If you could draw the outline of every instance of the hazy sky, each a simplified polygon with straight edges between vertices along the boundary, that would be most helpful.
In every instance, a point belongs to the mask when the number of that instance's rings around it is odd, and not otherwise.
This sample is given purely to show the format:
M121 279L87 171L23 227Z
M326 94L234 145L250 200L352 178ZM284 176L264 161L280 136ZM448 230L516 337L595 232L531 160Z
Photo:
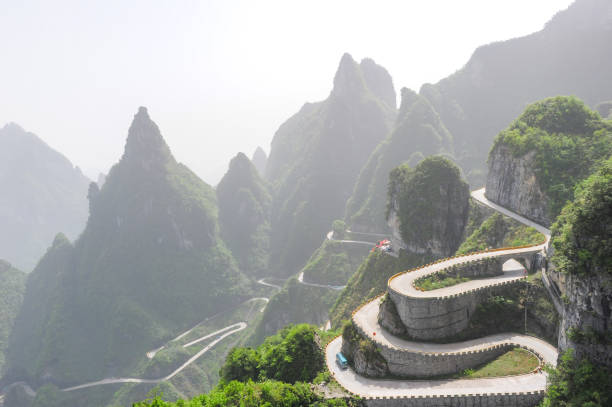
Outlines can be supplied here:
M358 1L354 0L264 1L111 0L97 1L0 0L0 125L12 121L33 132L93 177L108 170L121 156L130 122L139 105L146 105L176 157L210 183L217 183L232 156L242 150L250 156L258 144L269 152L272 136L280 124L307 102L327 98L341 54L349 51L357 61L369 56L389 70L397 90L404 86L418 90L423 83L435 82L461 68L477 46L538 31L557 11L567 8L573 0L434 0Z

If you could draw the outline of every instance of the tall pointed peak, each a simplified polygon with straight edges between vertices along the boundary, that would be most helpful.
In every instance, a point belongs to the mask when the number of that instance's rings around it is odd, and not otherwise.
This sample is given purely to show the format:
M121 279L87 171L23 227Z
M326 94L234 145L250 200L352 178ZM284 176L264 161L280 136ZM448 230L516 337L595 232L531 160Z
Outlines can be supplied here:
M391 76L385 68L377 64L372 58L364 58L359 65L367 86L372 93L387 104L389 107L396 108L396 94Z
M365 82L358 65L349 53L345 53L342 57L338 68L334 78L334 87L332 93L340 95L350 95L356 92L362 92L365 88Z
M401 98L399 115L398 117L405 115L410 108L420 97L416 92L408 88L404 87L400 90L401 94Z
M253 164L256 168L261 176L263 177L268 157L262 147L258 146L254 152L251 160Z
M164 163L168 160L173 160L170 150L162 136L158 126L151 119L145 107L140 107L134 117L129 129L123 159L125 161L133 161L142 163L146 167L156 163Z

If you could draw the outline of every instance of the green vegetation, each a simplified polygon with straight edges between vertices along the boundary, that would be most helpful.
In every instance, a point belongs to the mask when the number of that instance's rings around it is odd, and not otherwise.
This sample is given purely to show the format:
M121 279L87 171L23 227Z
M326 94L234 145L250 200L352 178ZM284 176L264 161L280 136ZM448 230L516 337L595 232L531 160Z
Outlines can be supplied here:
M305 281L328 285L345 285L351 275L355 272L371 250L371 247L365 245L325 240L321 246L312 256L306 265L302 270Z
M337 219L333 221L332 226L333 235L333 239L340 240L344 239L345 237L347 227L345 222Z
M231 160L228 171L221 180L216 188L219 210L219 223L222 237L239 263L240 269L254 275L261 275L267 271L270 246L270 212L271 198L268 191L268 185L259 177L257 169L243 153L239 154Z
M123 157L111 170L103 187L90 195L91 214L85 231L73 245L63 236L59 236L28 278L28 289L14 327L8 353L10 378L35 383L44 375L51 377L59 387L99 379L110 373L125 376L134 371L146 353L209 316L235 305L244 297L244 278L238 271L234 260L219 237L215 191L186 167L176 162L157 127L142 107L130 128Z
M392 275L428 262L435 259L430 256L413 254L402 250L397 258L377 250L371 253L349 280L347 287L342 291L336 302L331 309L330 316L332 327L336 328L340 326L343 320L349 319L353 310L363 303L383 293L387 287L387 281Z
M429 276L415 281L415 287L424 291L428 291L442 288L455 285L472 280L473 278L466 277L460 276L450 276L446 274L442 273L436 273Z
M561 272L581 275L587 275L599 272L612 274L612 258L610 254L612 250L612 243L610 239L610 224L612 224L612 158L601 165L600 169L580 184L576 189L574 201L566 205L552 227L552 243L555 249L552 261Z
M612 153L612 125L603 121L597 113L592 111L582 102L574 97L554 97L532 104L505 130L498 134L492 151L500 144L508 146L516 157L520 157L530 152L535 152L534 163L534 170L539 186L549 199L549 212L551 220L555 218L567 202L573 200L573 189L576 184L590 175L600 162L608 158Z
M556 345L559 317L541 281L541 277L538 273L530 277L529 281L522 284L509 287L504 287L502 291L491 296L478 305L470 320L468 327L458 335L438 341L442 343L462 341L504 332L525 332L525 307L527 307L527 334L541 338Z
M399 220L399 229L403 240L407 245L425 250L431 250L432 242L439 242L439 254L443 257L448 256L455 252L462 240L469 211L469 189L467 184L462 178L459 168L447 159L439 156L433 156L425 159L413 169L405 164L393 169L389 176L388 203L386 215L388 219L392 211L397 213Z
M227 382L234 380L245 382L249 380L279 380L290 383L300 381L305 382L313 380L324 365L322 352L319 346L319 340L315 327L305 324L285 327L277 334L266 338L263 344L254 349L250 348L234 348L229 354L220 372L221 379Z
M9 336L16 316L22 303L25 290L26 274L14 268L6 261L0 259L0 378L3 374L5 361L4 353L7 349Z
M273 334L284 326L291 323L308 323L318 325L324 324L328 317L328 312L339 294L339 291L328 288L309 286L299 283L296 278L291 278L285 285L282 290L273 296L267 306L260 321L255 329L255 332L250 340L251 344L259 344L268 336Z
M305 383L288 384L276 381L270 380L256 383L251 381L245 383L237 381L221 384L208 394L203 394L188 401L180 400L176 402L166 402L159 396L134 404L134 407L229 407L233 406L246 407L272 406L295 407L309 406L318 407L356 407L360 405L359 400L355 399L326 399L314 392L309 384Z
M491 135L499 132L521 113L528 104L554 95L575 95L591 106L610 98L612 94L612 83L609 79L609 74L612 70L612 56L609 50L609 37L601 34L607 30L607 21L599 16L607 15L609 3L601 1L575 1L567 9L556 14L540 31L521 38L517 38L485 45L476 49L467 63L458 71L434 84L425 84L419 92L432 104L453 136L455 156L471 185L478 186L483 185L487 173L485 163L492 144Z
M471 252L493 248L509 247L543 243L545 237L535 229L521 224L513 219L496 212L490 216L463 241L456 253L457 254L466 254Z
M461 377L470 378L479 378L496 377L514 375L526 374L531 372L539 366L539 360L535 355L528 351L520 348L514 348L491 361L477 368L464 371Z
M347 348L351 350L345 355L349 361L349 362L354 363L354 358L357 353L361 353L366 361L370 364L376 364L382 366L386 366L387 362L382 356L378 347L375 342L368 338L361 335L355 326L352 320L349 320L344 322L342 329L342 340L347 342Z
M561 357L561 361L556 369L552 368L547 369L549 374L547 394L540 406L545 407L600 407L609 406L612 402L612 372L605 368L595 365L587 359L579 360L575 357L572 349L568 349Z
M387 193L388 176L392 169L406 162L411 167L415 167L425 156L452 152L452 137L429 102L409 89L403 88L401 92L401 105L398 116L392 131L385 140L380 143L370 156L365 166L361 171L354 189L350 198L347 202L345 219L353 227L357 226L361 229L383 232L387 230L384 214L385 210L385 201L379 198Z
M361 169L374 148L387 135L395 116L395 94L390 77L386 71L369 60L356 63L349 54L344 54L334 80L334 87L328 99L319 103L305 105L301 111L281 126L274 137L265 177L273 184L271 254L271 270L277 275L289 276L295 273L301 268L320 244L333 221L343 216L345 204Z
M264 343L256 348L235 348L229 353L220 373L222 380L213 390L206 394L199 395L188 401L165 402L160 394L154 394L146 400L135 404L134 407L177 407L216 406L220 407L231 406L285 406L356 407L360 405L359 400L355 398L347 398L343 391L336 389L343 399L327 399L318 391L314 391L334 381L324 367L322 346L331 339L330 334L325 334L323 339L315 327L303 324L286 327L275 335L268 337ZM305 382L314 382L315 386Z

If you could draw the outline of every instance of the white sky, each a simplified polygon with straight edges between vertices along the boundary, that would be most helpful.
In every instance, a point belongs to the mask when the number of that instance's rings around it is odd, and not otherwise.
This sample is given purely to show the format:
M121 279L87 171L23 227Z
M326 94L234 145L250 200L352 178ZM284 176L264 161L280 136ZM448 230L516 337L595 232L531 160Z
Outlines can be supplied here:
M232 156L243 150L249 157L259 144L268 152L273 135L279 125L308 101L324 100L331 89L333 77L342 53L350 52L357 61L369 56L389 70L397 90L404 86L418 90L423 83L434 83L462 67L477 46L538 31L557 11L567 8L573 0L384 0L368 1L346 0L273 1L237 0L95 0L0 0L0 127L10 120L37 134L95 179L99 171L106 172L121 156L130 121L140 105L147 106L152 119L157 122L174 155L210 183L217 183Z

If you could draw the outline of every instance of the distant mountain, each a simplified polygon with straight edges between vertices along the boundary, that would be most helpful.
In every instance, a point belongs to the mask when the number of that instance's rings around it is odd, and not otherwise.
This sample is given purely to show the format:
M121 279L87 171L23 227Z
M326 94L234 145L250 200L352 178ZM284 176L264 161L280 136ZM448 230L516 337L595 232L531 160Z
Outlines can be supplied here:
M3 260L0 260L0 378L4 371L5 358L4 353L8 345L8 340L13 324L23 300L23 296L25 289L25 284L27 275L11 266L11 264Z
M216 189L218 199L220 228L222 237L239 263L240 269L253 275L263 275L267 271L270 245L270 211L271 199L266 182L261 179L255 166L243 153L239 153L231 160L228 171L221 180Z
M49 243L58 232L63 232L71 238L76 238L83 230L87 217L87 189L90 181L62 155L50 147L34 134L27 132L15 124L9 124L0 129L0 231L0 256L24 271L31 271L45 251Z
M231 255L221 240L217 223L217 204L214 190L173 157L158 128L144 108L140 108L130 127L123 157L110 171L102 188L92 183L89 189L90 215L85 231L73 244L60 234L28 278L24 302L16 321L9 345L9 380L27 380L33 386L50 382L61 386L130 373L148 350L154 349L178 333L211 315L236 303L241 297L241 276Z
M286 275L297 272L320 244L333 220L342 217L346 203L360 170L375 147L388 133L396 116L395 97L391 76L382 68L368 58L357 64L349 54L344 54L334 79L334 87L329 97L321 102L304 105L301 110L281 126L274 136L266 169L266 178L273 184L274 196L272 215L272 241L271 264L275 273Z
M265 173L265 171L267 160L267 156L264 150L259 146L258 146L254 152L251 161L257 170L259 174L263 177Z
M392 131L385 140L381 142L371 155L365 166L361 171L352 195L346 206L346 221L352 230L358 231L381 232L387 231L385 216L386 199L380 197L386 197L390 170L406 161L410 166L414 166L425 157L434 154L444 153L451 154L453 149L452 137L431 105L425 98L404 87L401 92L402 99L398 116Z
M429 84L422 87L420 94L429 100L453 136L455 156L472 185L483 185L486 173L486 158L496 134L510 124L524 109L527 105L543 98L561 95L573 95L583 99L590 107L612 99L612 81L609 76L612 71L612 53L609 48L612 43L612 3L608 0L577 0L567 10L560 12L540 31L524 37L493 43L478 48L463 68L434 85Z

